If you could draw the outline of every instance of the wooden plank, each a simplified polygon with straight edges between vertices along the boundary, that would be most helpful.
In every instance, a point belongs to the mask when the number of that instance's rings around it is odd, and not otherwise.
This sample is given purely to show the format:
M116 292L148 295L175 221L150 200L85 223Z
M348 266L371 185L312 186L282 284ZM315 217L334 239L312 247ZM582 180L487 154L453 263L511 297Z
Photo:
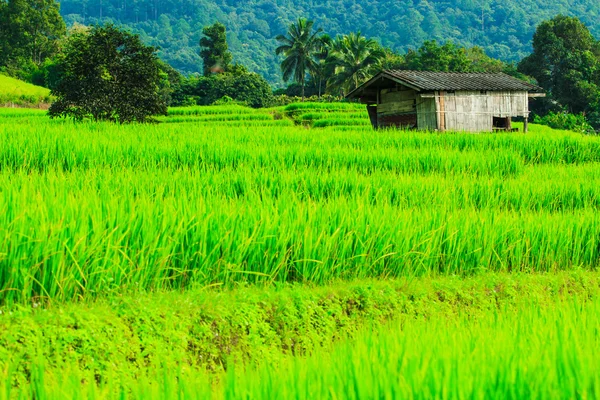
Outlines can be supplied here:
M415 100L406 100L408 101L392 102L384 102L378 106L378 112L382 113L389 112L407 112L415 110Z
M446 131L445 104L444 96L445 92L441 91L439 97L439 104L440 108L439 108L441 116L440 121L440 131Z
M417 98L417 128L421 130L426 130L433 131L437 129L435 98L428 96L427 97L419 96Z
M416 99L416 92L413 90L406 90L402 91L396 91L392 92L382 93L382 103L395 102L399 102L408 100L412 100Z

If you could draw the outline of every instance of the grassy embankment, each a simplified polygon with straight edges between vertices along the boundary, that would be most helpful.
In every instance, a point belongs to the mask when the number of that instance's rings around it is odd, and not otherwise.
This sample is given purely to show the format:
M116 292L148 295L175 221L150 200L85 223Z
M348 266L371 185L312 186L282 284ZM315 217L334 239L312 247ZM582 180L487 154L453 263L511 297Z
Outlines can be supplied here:
M46 108L52 101L49 90L45 88L33 85L5 75L0 74L0 107L31 107Z
M374 391L389 397L418 397L424 383L432 395L517 397L529 390L533 397L567 393L594 394L598 372L580 352L567 359L556 351L537 365L531 357L521 364L515 359L482 367L484 354L530 354L542 335L550 335L547 349L576 349L578 341L590 338L599 285L596 271L600 253L600 140L533 125L531 134L433 134L371 130L356 107L332 104L316 109L304 105L256 111L238 107L214 107L172 110L167 123L147 126L51 121L34 110L0 111L0 300L2 306L0 348L5 389L19 386L23 396L85 395L93 392L169 398L180 393L203 395L207 390L231 398L297 395L304 399L309 388L318 394L330 387L343 398ZM361 337L315 359L287 359L292 354L304 354L372 325L382 329L382 338ZM272 360L278 371L260 363L239 375L219 375L229 356L243 360ZM337 126L306 130L302 120L327 120L342 114L365 121L360 127ZM406 317L401 334L382 325ZM440 354L432 334L445 346L456 340L455 350ZM478 366L487 370L477 382L469 378ZM506 318L516 315L521 330L513 331ZM522 335L524 346L507 340L513 332ZM545 364L550 386L539 387ZM353 382L354 394L343 391L341 381ZM598 343L589 339L584 350L597 351ZM295 393L286 392L277 382L289 382ZM557 384L558 370L572 379ZM450 368L474 354L465 367ZM311 371L321 361L321 379ZM564 339L556 335L564 328L572 335ZM528 303L539 303L541 312L533 312ZM397 363L386 372L378 363ZM487 337L497 330L500 343ZM348 363L365 357L374 362ZM289 365L290 375L284 374L281 366ZM359 368L370 364L372 374ZM355 372L343 369L356 364Z
M580 270L567 273L545 274L488 274L472 278L444 277L431 279L343 282L326 287L242 288L231 291L194 290L183 293L144 294L133 297L118 296L81 304L60 304L44 310L19 308L0 318L0 399L17 394L23 398L129 398L150 399L193 398L298 399L319 398L507 398L572 396L595 397L600 374L595 362L600 346L597 333L600 298L600 275Z

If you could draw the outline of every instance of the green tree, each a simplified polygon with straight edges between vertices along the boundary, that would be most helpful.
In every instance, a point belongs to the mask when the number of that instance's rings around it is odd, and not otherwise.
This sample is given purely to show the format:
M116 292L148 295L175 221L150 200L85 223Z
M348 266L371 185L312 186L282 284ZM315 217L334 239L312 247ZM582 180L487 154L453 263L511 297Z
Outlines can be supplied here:
M58 41L66 32L65 24L59 12L59 4L52 0L8 0L8 2L0 2L0 66L16 71L40 67L46 59L54 55L58 49Z
M471 62L468 57L466 49L457 46L451 42L447 42L440 46L435 39L431 41L425 41L423 45L415 51L410 49L405 56L405 69L440 72L467 72L471 70Z
M156 49L143 44L138 36L119 29L112 25L95 26L88 32L76 32L67 41L63 52L57 59L53 67L51 85L52 93L58 99L50 108L49 113L50 117L71 117L76 120L88 118L121 122L146 122L151 115L167 114L167 105L158 88L164 78L161 74L161 65L156 54Z
M314 22L300 17L297 22L290 25L287 34L289 36L279 35L275 39L282 44L276 50L276 54L284 56L281 66L284 81L286 82L293 78L293 80L301 85L302 89L301 94L304 100L307 73L316 70L315 56L323 50L323 43L319 36L322 32L322 29L313 30Z
M334 76L332 80L332 89L339 89L345 94L355 89L371 77L381 68L380 64L386 55L383 49L375 40L366 38L359 32L335 38L330 52L329 63L334 66Z
M204 28L202 32L205 37L201 38L199 43L201 47L200 55L203 61L203 72L205 76L208 76L215 73L227 72L230 66L232 59L232 55L228 49L228 46L226 36L226 27L222 24L218 22L210 26Z
M196 103L200 105L210 105L225 97L247 104L249 106L257 108L270 106L272 99L272 90L266 79L255 73L242 72L238 73L226 73L203 77L195 78L190 78L182 87L185 93L176 93L176 98L186 99L187 98L194 98Z
M405 60L404 56L388 48L382 48L383 56L380 62L382 70L390 70L403 69L405 64Z
M333 40L329 35L324 35L320 37L320 46L319 51L316 52L314 56L314 62L309 71L311 79L311 83L315 86L318 97L320 98L326 88L328 80L329 80L332 74L332 67L328 62L329 55Z
M550 20L541 23L536 30L533 39L533 52L519 63L518 70L536 79L539 85L549 92L550 98L565 107L569 113L580 113L597 112L596 105L600 96L600 44L592 35L586 26L577 18L560 15Z

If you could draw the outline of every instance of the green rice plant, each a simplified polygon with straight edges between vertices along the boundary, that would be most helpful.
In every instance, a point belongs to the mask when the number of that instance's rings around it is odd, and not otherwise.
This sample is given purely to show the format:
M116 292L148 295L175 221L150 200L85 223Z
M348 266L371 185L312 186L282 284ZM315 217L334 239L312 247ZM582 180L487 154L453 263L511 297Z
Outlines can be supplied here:
M0 118L12 118L35 117L44 117L47 115L47 111L39 109L25 108L0 108Z
M190 121L199 122L216 122L239 121L273 121L272 115L266 114L207 114L209 115L187 116L175 116L161 117L165 120L172 122L186 122Z
M308 110L331 111L339 111L354 110L361 111L365 110L365 105L358 103L323 103L305 102L300 103L293 103L285 106L284 110L289 113L300 111Z
M483 270L506 271L548 271L578 267L593 269L598 267L600 160L599 139L532 125L531 134L432 134L394 130L374 131L368 126L341 132L333 128L311 130L290 126L291 120L257 121L212 121L148 125L80 124L36 118L36 128L8 117L0 123L0 303L28 302L32 299L69 300L100 296L113 291L183 289L197 285L288 282L325 283L338 279L450 274L471 275Z
M400 398L425 399L437 398L460 399L470 398L503 399L546 398L597 398L600 394L600 371L594 355L600 351L600 341L596 331L599 324L600 303L596 300L591 303L572 300L548 306L525 306L513 313L508 310L484 314L476 318L469 315L449 316L445 315L417 320L403 320L381 333L367 332L359 339L338 347L332 352L322 351L308 359L294 358L275 366L265 363L258 367L230 372L224 383L224 398L258 398L281 399L341 398L348 399L381 398L389 399Z
M595 359L600 347L597 331L600 321L598 273L574 271L555 274L486 274L470 279L451 277L419 280L356 282L321 288L298 286L275 289L243 288L232 291L194 291L187 293L156 293L127 297L119 296L95 303L71 304L39 310L17 309L10 315L1 315L0 354L0 398L107 398L158 399L185 398L244 399L333 398L496 398L500 399L597 397L600 370ZM393 308L395 320L385 322Z
M173 107L169 108L168 114L173 116L178 115L227 115L267 113L269 112L265 109L254 109L249 107L238 105L220 105L216 106L204 106L182 107Z
M0 75L0 105L34 106L38 106L41 104L47 104L51 102L52 98L48 89L30 84L26 82L1 74Z
M363 119L368 119L367 111L361 112L339 112L335 111L333 112L310 112L300 115L299 119L303 121L311 121L329 118L342 118Z
M327 118L318 120L313 123L313 127L318 128L340 126L371 126L370 120L366 118L359 118L341 117L336 118Z

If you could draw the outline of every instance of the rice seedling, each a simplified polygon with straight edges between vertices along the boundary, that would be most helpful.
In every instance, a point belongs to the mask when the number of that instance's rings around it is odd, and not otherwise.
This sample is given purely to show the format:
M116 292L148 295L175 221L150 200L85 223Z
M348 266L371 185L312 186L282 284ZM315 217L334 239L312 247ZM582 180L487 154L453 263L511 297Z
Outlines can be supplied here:
M444 134L371 129L363 104L299 104L264 111L237 106L176 108L154 125L136 125L50 120L41 111L0 109L0 398L439 398L592 398L600 396L595 356L599 349L597 330L599 310L597 269L600 265L600 139L533 125L529 134ZM354 334L369 321L381 332ZM320 129L293 125L305 121Z
M484 270L507 271L546 271L576 267L594 269L598 267L600 222L599 214L600 142L597 138L553 131L503 135L432 134L363 128L340 132L333 129L311 130L275 125L288 120L266 121L270 126L251 126L264 121L247 120L122 126L102 123L73 124L65 121L41 122L36 129L9 119L0 121L0 293L1 303L26 302L33 298L64 300L92 297L116 290L185 288L195 285L289 282L326 283L336 279L447 274L472 274Z

